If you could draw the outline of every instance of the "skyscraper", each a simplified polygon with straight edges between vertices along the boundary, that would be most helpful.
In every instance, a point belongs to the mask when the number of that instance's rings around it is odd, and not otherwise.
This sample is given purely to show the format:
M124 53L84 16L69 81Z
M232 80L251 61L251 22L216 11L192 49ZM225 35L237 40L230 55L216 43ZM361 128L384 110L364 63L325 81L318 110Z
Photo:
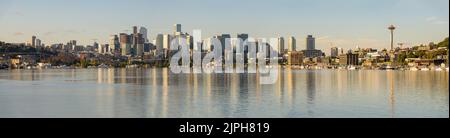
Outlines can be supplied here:
M189 48L189 49L193 50L193 36L192 36L188 34L186 34L185 37L187 45Z
M69 46L71 50L75 51L75 49L77 45L77 41L75 40L70 40L67 45L68 45L68 48Z
M248 53L248 48L245 44L245 40L246 42L249 36L248 34L237 34L237 38L240 39L240 46L244 48L244 54Z
M288 43L288 51L297 51L296 42L296 41L295 37L291 36L290 38L289 36Z
M93 45L94 48L97 49L99 48L99 44L96 42L94 42Z
M249 36L248 34L243 33L241 34L237 34L237 38L241 39L241 42L243 42L247 40Z
M134 35L138 33L137 26L133 26L133 33Z
M39 39L35 39L35 46L33 47L37 47L36 48L41 46L41 40Z
M36 41L35 43L36 39L36 36L32 36L31 42L31 46L34 47L36 46Z
M110 52L111 54L115 54L116 52L120 50L120 44L119 39L117 35L111 35L110 37L109 46Z
M167 34L163 36L163 49L170 49L171 42L172 38L172 36L168 34Z
M307 40L306 38L307 45L306 43L307 47L307 50L315 50L315 39L312 35L308 35Z
M135 36L137 40L135 51L135 56L143 56L144 54L144 41L145 41L142 34L139 33Z
M130 35L123 33L121 33L120 36L120 42L121 52L122 56L126 56L131 54L131 39Z
M278 45L277 50L279 54L281 54L285 52L285 41L283 37L278 37Z
M181 24L174 24L173 28L174 26L174 35L178 35L181 34L181 30L182 32L181 28Z
M109 52L108 48L109 50L109 45L107 44L101 44L100 46L99 44L98 53L101 54L107 54Z
M221 37L220 42L221 40L222 50L222 57L225 58L225 54L226 44L229 44L230 44L230 45L227 45L230 47L231 45L231 39L231 35L229 34L222 34ZM223 62L225 62L224 59Z
M339 56L339 48L335 47L332 47L331 50L330 56L333 58L335 58Z
M158 52L162 51L164 47L163 48L164 39L164 35L163 34L159 34L156 36L155 45L156 45L156 49Z
M143 38L144 38L144 42L149 42L148 36L148 32L147 28L143 27L140 27L139 31L140 35L141 33Z
M316 50L315 47L315 39L312 35L308 35L308 37L306 39L306 43L307 49L303 51L305 56L305 57L309 58L313 58L323 56L323 52L320 50Z
M204 39L202 45L203 43L202 50L207 51L211 51L212 49L212 39L214 38L206 38L208 39Z

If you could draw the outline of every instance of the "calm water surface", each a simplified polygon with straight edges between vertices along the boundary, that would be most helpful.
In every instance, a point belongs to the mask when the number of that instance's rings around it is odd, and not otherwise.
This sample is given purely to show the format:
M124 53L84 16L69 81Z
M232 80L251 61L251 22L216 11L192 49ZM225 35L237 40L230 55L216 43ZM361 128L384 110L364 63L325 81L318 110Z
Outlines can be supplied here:
M282 69L277 83L272 85L259 85L258 74L172 74L169 69L90 69L58 70L0 70L0 117L31 117L36 118L45 117L88 117L149 118L184 117L188 118L231 117L255 118L266 117L290 117L294 118L311 117L374 117L378 118L405 117L430 117L449 118L449 72L380 71L355 71L321 70L314 71Z

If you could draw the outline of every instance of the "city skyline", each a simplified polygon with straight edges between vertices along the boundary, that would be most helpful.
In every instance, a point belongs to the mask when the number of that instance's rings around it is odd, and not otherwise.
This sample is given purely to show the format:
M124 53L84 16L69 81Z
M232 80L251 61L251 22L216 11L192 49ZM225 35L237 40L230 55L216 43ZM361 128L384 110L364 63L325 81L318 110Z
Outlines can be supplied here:
M239 33L245 33L252 37L262 37L267 38L281 36L285 38L293 37L297 38L297 50L306 49L305 37L310 34L316 37L316 48L326 51L333 46L349 49L360 47L384 48L389 49L390 45L389 31L385 28L392 23L398 27L396 31L396 43L404 43L408 46L438 42L448 36L448 0L426 1L422 0L350 1L337 2L328 0L321 0L317 2L295 1L286 0L282 1L228 1L229 7L225 6L214 7L221 1L173 1L174 4L163 1L141 1L130 3L125 3L118 1L75 1L52 1L52 5L42 5L48 2L22 1L0 1L0 31L0 41L24 43L34 35L38 37L44 44L63 43L76 39L80 45L92 45L95 40L102 44L107 44L111 35L122 33L132 33L130 26L142 26L148 29L149 41L154 40L159 33L166 34L173 34L173 24L181 24L183 32L191 34L193 29L202 29L204 39L217 34L230 34L233 38ZM248 12L248 6L255 6L254 12ZM127 4L125 8L119 7ZM64 6L69 3L70 7Z

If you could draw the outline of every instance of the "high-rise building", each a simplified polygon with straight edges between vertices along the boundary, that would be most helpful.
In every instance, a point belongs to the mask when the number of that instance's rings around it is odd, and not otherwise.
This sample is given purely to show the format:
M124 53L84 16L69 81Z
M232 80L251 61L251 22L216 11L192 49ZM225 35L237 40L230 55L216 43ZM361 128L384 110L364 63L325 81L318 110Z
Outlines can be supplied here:
M138 33L138 27L137 26L133 26L133 33L134 35Z
M245 41L247 41L249 36L248 34L237 34L237 38L240 39L240 46L244 48L244 54L245 56L247 52L248 54L248 48L245 44Z
M40 39L36 39L35 42L35 46L33 47L37 47L35 48L40 47L41 47L41 40Z
M147 28L143 27L140 27L139 33L142 34L142 38L143 37L145 42L149 42L148 36L148 32Z
M187 45L191 51L192 49L193 51L193 36L192 36L188 34L186 34L185 37Z
M205 51L210 51L211 49L211 41L210 43L211 39L212 38L207 38L203 40L202 41L202 47L201 45L202 49L200 50Z
M296 41L295 37L291 36L290 38L289 36L288 43L288 51L291 51L289 52L293 51L297 51Z
M307 48L307 50L315 50L315 39L312 35L308 35L307 39L306 40L307 44L306 42Z
M36 41L35 43L36 39L36 36L32 36L31 42L31 46L34 47L36 47Z
M174 27L173 31L174 29L174 35L178 35L181 34L182 31L181 28L182 27L181 24L174 24L173 28Z
M172 40L172 36L168 34L167 34L163 36L163 49L170 49L171 42Z
M144 41L145 41L142 34L139 33L135 36L137 40L137 42L135 50L135 56L143 56L144 54Z
M307 46L306 50L303 50L304 56L308 58L312 58L319 57L324 55L322 51L320 50L315 49L315 39L312 35L308 35L308 37L306 39L306 46Z
M76 40L70 40L67 45L68 45L68 48L69 46L71 50L75 51L76 50L77 42Z
M155 43L156 47L157 52L158 51L162 51L164 47L163 48L164 39L164 35L162 34L158 34L156 37Z
M99 48L99 44L96 42L94 42L93 45L94 48L97 49Z
M338 55L340 55L344 54L344 49L342 48L338 48L338 53L339 51Z
M107 54L109 52L109 48L110 49L108 44L101 44L100 46L99 44L98 53L101 54Z
M119 39L117 35L111 35L110 38L109 43L109 47L110 51L108 51L112 54L114 54L120 50L120 44Z
M242 42L246 41L249 37L249 35L244 33L240 34L237 34L237 38L241 39L241 43Z
M75 40L71 40L68 42L72 45L77 45L77 41Z
M331 50L330 56L333 58L335 58L339 56L339 48L335 47L332 47Z
M156 38L154 43L156 47L156 51L160 51L164 49L164 35L162 34L158 34L157 33Z
M283 37L279 37L277 38L278 40L278 46L276 50L277 50L279 54L286 52L285 51L285 41Z
M222 50L222 56L225 57L225 52L227 42L229 45L230 43L230 45L227 46L231 46L231 40L231 35L229 34L222 34L221 37L220 42L221 40Z
M354 53L346 53L348 54L340 55L339 58L340 65L359 65L358 56L358 54Z
M120 42L121 52L122 56L126 56L131 54L131 39L130 35L123 33L121 33L120 36Z

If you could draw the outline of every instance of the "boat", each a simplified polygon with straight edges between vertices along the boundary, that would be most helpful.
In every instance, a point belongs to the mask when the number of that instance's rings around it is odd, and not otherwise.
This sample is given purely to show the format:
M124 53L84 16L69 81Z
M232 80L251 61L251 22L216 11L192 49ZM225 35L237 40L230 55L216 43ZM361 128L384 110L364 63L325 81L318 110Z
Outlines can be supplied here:
M388 70L395 70L395 68L389 65L388 65L383 69Z
M429 71L430 69L426 67L424 67L419 70L423 71Z
M442 68L436 68L435 71L442 71Z
M356 70L356 67L355 66L351 66L347 69L350 70Z
M411 66L410 71L418 71L418 68L414 67L412 67Z

